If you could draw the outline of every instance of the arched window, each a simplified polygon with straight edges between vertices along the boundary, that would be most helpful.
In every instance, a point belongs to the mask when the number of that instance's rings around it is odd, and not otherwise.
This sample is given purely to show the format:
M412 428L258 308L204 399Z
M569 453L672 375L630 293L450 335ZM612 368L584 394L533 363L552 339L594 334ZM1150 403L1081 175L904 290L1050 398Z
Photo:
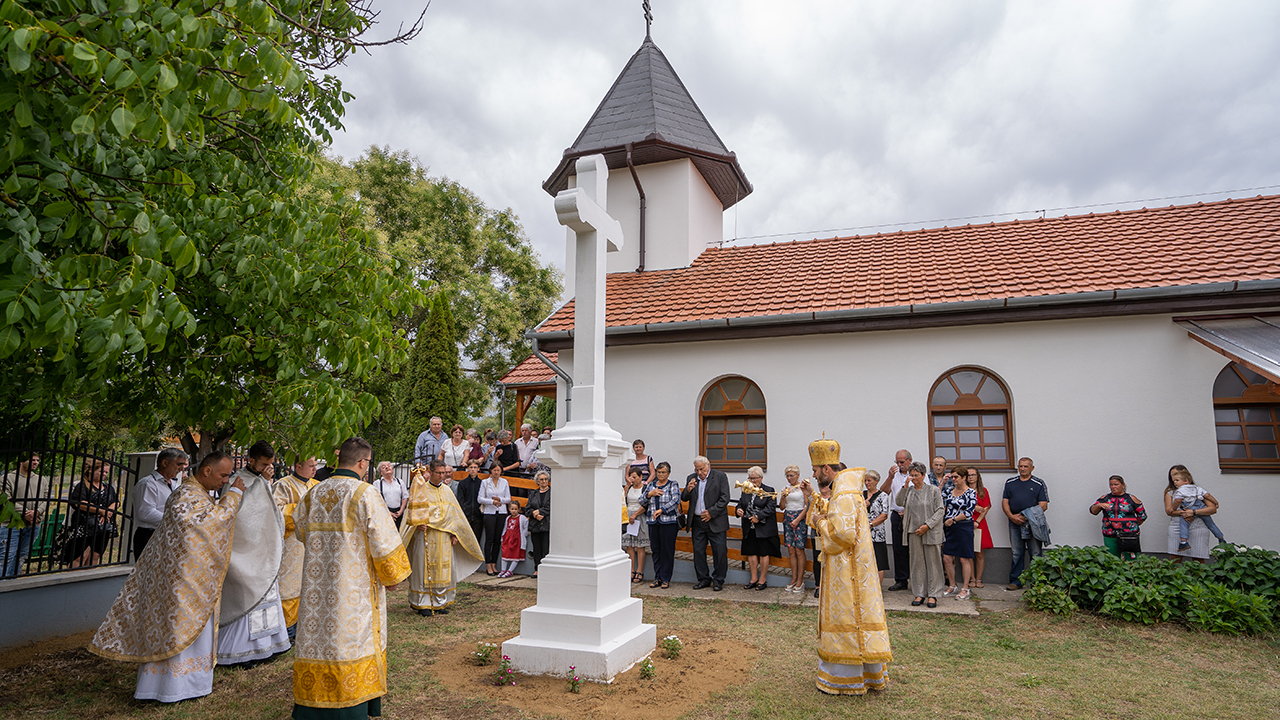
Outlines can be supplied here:
M1236 363L1230 363L1218 374L1213 387L1215 423L1220 466L1223 470L1280 470L1280 386L1246 367Z
M708 458L716 468L724 470L744 470L755 465L766 467L766 414L764 397L757 385L746 378L734 376L722 379L711 386L704 395L700 407L700 453Z
M934 384L929 396L930 455L943 457L955 462L981 467L1012 468L1014 456L1009 394L1002 382L991 373L975 367L962 367L947 372Z

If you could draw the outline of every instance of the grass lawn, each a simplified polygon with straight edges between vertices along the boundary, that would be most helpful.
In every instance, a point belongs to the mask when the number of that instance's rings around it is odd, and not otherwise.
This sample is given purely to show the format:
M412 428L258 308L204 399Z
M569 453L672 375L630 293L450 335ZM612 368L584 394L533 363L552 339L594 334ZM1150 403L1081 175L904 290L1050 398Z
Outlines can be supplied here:
M813 687L815 609L791 606L739 604L674 597L645 600L645 621L657 625L659 638L672 632L693 642L735 641L759 650L750 670L720 679L725 687L695 707L663 692L663 672L677 672L674 662L655 658L659 674L640 696L676 711L650 714L696 718L992 718L1273 718L1280 713L1280 638L1231 638L1191 632L1176 626L1141 627L1083 617L1067 620L1022 610L971 617L891 613L889 620L894 656L888 690L861 698L823 696ZM292 704L290 657L248 670L218 670L211 697L170 706L132 701L136 667L98 659L79 648L39 655L26 664L0 672L0 718L172 718L250 720L287 717ZM510 705L468 688L445 687L432 667L436 660L460 644L503 639L518 634L519 610L535 601L533 591L463 587L454 613L428 620L408 613L404 590L392 594L390 605L389 695L384 701L384 717L468 719L535 716L512 707L520 705L521 685L497 690ZM566 691L564 710L552 714L570 719L586 714ZM624 691L620 684L584 688L602 700ZM716 675L718 664L688 670ZM630 716L646 717L644 708L634 709Z

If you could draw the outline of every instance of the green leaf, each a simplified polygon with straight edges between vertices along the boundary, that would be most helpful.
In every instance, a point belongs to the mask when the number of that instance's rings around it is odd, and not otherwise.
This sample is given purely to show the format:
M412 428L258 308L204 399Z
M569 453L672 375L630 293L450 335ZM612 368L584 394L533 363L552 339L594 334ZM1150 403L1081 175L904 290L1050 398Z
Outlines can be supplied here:
M6 324L11 325L17 322L22 316L23 312L22 303L16 300L10 302L6 310Z
M190 33L196 30L199 24L197 18L194 16L189 14L182 18L182 28L185 33Z
M16 40L17 33L15 31L15 39L11 41L8 52L9 63L13 71L20 73L24 72L29 69L31 56Z
M151 222L147 212L140 212L136 215L132 226L134 231L139 235L145 235L151 228Z
M43 209L43 215L50 217L66 217L74 209L74 205L68 201L57 201L50 204Z
M19 101L14 109L14 119L20 127L30 127L33 122L32 114L29 105L24 101Z
M162 94L166 93L176 87L178 83L177 76L168 65L162 64L159 67L159 72L157 86L158 91Z
M97 56L92 47L84 43L76 43L73 48L73 55L76 59L84 61L97 61Z
M88 135L93 133L96 125L94 118L90 115L81 115L72 122L71 129L74 134L83 135Z
M121 106L114 111L111 116L111 120L119 133L123 137L127 137L135 126L137 121L133 113L127 107Z

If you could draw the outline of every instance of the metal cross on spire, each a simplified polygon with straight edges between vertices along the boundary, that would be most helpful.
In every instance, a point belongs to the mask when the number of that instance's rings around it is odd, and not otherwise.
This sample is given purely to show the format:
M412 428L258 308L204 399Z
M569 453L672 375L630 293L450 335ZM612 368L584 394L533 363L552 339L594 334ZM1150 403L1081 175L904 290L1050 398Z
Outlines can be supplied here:
M650 31L653 18L649 0L643 0L642 6L646 23L646 39L650 39Z

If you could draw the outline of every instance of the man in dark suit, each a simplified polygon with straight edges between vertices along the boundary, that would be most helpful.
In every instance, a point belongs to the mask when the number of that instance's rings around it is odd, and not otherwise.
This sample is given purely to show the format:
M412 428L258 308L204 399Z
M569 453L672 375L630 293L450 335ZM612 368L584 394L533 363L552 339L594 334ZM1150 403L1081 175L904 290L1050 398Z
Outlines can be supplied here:
M713 591L721 591L727 572L727 534L729 523L727 508L730 492L726 473L712 470L706 457L698 456L694 461L695 472L688 476L686 486L681 495L682 501L688 502L688 524L692 537L694 566L698 581L692 589L702 589L710 586ZM713 569L708 573L706 550L709 541L712 547Z

